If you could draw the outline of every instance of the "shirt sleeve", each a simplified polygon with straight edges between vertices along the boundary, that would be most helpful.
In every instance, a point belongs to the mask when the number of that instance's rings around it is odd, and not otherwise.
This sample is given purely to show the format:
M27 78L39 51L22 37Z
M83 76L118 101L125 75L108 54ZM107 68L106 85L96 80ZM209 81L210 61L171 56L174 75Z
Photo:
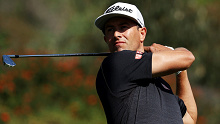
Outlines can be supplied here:
M143 54L141 59L135 59L136 53L136 51L129 51L125 50L123 51L114 53L109 56L103 61L102 66L104 76L111 90L112 89L114 91L124 91L129 89L133 87L131 86L135 86L135 80L139 80L148 78L152 78L152 53L145 53Z
M177 96L176 97L177 101L178 100L179 107L180 105L180 109L182 116L183 118L185 114L187 110L187 109L185 105L184 101Z

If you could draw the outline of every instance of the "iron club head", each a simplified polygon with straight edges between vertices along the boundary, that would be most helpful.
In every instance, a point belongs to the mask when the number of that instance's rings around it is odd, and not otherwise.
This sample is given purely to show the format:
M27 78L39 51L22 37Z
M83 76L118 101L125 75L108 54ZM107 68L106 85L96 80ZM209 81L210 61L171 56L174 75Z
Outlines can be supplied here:
M3 64L9 66L10 67L14 67L16 65L12 59L8 56L7 55L3 55L2 58Z

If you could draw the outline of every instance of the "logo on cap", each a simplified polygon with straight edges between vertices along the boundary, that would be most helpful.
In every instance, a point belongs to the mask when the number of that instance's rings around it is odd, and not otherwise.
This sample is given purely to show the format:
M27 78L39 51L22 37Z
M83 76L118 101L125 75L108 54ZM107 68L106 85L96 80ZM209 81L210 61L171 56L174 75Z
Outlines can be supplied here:
M111 6L105 11L103 15L100 16L96 19L95 24L99 29L103 30L105 24L109 19L117 16L121 16L126 17L126 16L135 21L139 24L140 24L141 27L145 27L144 22L144 20L141 13L136 6L128 3L116 2L118 3L116 3Z
M131 9L129 9L125 7L117 6L113 6L105 11L107 12L105 13L110 13L114 11L124 11L132 13L134 11Z

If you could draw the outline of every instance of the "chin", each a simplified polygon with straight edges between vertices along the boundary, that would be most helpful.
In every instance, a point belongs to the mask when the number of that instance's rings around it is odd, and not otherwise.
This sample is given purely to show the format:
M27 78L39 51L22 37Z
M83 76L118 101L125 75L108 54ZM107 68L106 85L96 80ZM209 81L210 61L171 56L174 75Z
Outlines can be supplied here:
M114 50L114 52L119 52L127 49L118 48L120 49Z
M117 47L112 47L114 48L109 50L113 53L114 52L119 52L125 50L130 50L125 46L115 46Z

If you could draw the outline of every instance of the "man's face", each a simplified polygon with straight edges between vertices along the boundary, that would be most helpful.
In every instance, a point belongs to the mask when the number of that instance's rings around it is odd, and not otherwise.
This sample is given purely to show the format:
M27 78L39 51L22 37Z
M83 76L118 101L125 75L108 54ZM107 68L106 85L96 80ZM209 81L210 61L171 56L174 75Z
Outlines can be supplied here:
M125 50L129 50L136 51L136 50L144 52L143 49L143 42L145 38L146 33L146 29L144 34L143 33L143 28L139 28L135 22L127 18L121 17L116 17L111 19L105 24L105 30L104 28L105 34L104 39L105 41L108 45L110 52L117 52ZM143 34L144 35L144 39L143 36ZM145 29L147 28L144 28Z

